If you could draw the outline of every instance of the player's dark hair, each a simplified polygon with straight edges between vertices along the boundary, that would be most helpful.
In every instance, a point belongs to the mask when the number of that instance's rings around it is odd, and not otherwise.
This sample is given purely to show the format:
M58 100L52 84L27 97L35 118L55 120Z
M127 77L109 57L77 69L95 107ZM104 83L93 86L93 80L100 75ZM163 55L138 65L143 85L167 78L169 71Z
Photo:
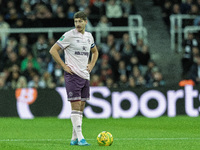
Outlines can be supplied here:
M87 20L87 18L86 14L82 11L79 11L75 13L74 16L74 20L76 18L80 18L84 20Z

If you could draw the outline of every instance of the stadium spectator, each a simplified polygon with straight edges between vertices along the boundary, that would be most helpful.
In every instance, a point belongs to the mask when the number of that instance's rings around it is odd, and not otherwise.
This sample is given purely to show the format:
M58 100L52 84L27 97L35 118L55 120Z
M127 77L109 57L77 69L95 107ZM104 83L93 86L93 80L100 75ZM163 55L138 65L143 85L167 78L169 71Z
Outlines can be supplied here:
M108 2L106 2L105 8L106 16L109 18L121 18L123 16L123 12L121 7L120 4L117 3L116 0L108 0Z
M108 77L106 81L105 86L109 88L117 88L118 86L116 82L115 83L112 77Z
M149 87L153 86L152 85L151 83L153 82L153 72L154 70L158 70L158 69L154 61L153 60L149 60L148 64L147 65L147 70L144 76L146 82L146 86Z
M104 85L108 77L112 75L112 70L110 64L107 62L109 62L109 58L105 53L103 56L102 54L101 64L99 65L102 65L98 68L100 68L99 72L100 71L99 75L100 73L100 79L103 83Z
M77 12L78 8L78 7L75 0L66 0L64 1L60 1L60 5L62 5L64 9L64 12L68 12L69 7L73 6L74 7L75 7Z
M94 73L91 77L91 80L90 85L93 86L103 86L104 85L102 81L100 79L99 75L95 74ZM107 80L106 79L106 81L107 81Z
M53 78L53 83L54 81L57 85L59 81L59 80L62 76L63 74L63 70L61 66L62 65L59 65L56 63L52 73L51 74Z
M144 44L144 40L142 38L138 38L137 41L136 45L136 49L137 51L141 51Z
M121 53L122 57L122 61L123 59L127 65L128 64L130 60L130 57L131 59L132 55L136 55L134 53L134 50L131 44L130 43L126 43L123 48Z
M15 6L19 6L21 5L16 5L16 4L17 1L12 0L8 0L6 3L6 7L7 11L11 9L12 8L16 8L17 10L17 7Z
M181 9L181 13L184 14L188 14L190 12L192 3L193 3L193 0L187 0L184 2L182 2L180 7Z
M4 19L3 15L1 13L0 15L0 30L6 30L10 29L10 27L9 23L7 23ZM1 33L0 36L0 42L5 43L6 43L7 38L8 40L9 33L4 33L4 35L3 37ZM1 45L0 51L2 51L3 48L5 48L5 45Z
M120 45L120 52L122 52L124 47L124 45L129 44L131 44L132 49L134 50L133 53L134 54L136 54L136 48L132 43L130 39L129 33L124 33L122 37L122 41Z
M49 56L48 53L49 48L48 43L48 42L45 36L41 34L41 35L38 36L36 43L34 43L32 47L33 49L33 53L35 58L36 57L38 62L46 61L44 60Z
M181 60L182 64L182 77L184 77L187 73L188 75L188 72L193 62L193 53L192 48L194 47L198 47L199 45L197 39L195 38L194 37L193 33L188 33L187 39L184 40L183 45L184 51L183 56Z
M18 44L18 40L17 42L16 38L13 37L9 37L6 43L7 45L6 46L6 50L8 47L12 49L12 51L16 52L17 54L18 50L18 46L17 48Z
M196 0L196 3L200 11L200 0Z
M126 65L125 61L121 60L118 65L118 72L120 76L123 75L127 75Z
M97 28L98 26L101 30L101 42L106 42L107 37L109 33L107 30L108 29L110 29L108 28L112 25L111 24L108 20L108 18L104 15L102 16L101 16L100 20L96 26Z
M35 74L39 75L39 71L35 68L33 66L34 64L30 61L28 61L27 64L26 68L22 71L21 71L23 76L25 76L27 80L27 82L28 82L33 79L34 75L37 75Z
M86 31L92 32L91 31L93 27L92 22L91 24L90 17L91 11L89 7L86 7L84 10L84 12L87 16L87 20Z
M133 67L136 66L140 67L138 57L136 55L132 55L130 59L129 60L129 61L126 66L127 72L129 75L131 74L132 70Z
M53 79L50 73L46 72L44 73L43 74L41 79L45 84L45 88L50 88L51 89L56 87L56 85L53 81Z
M45 82L42 80L40 80L40 76L37 74L35 74L32 79L28 82L28 87L31 88L45 88Z
M6 5L7 5L6 0L0 0L0 14L5 14L7 10Z
M176 3L172 6L172 14L181 14L180 5Z
M58 9L59 4L58 0L50 0L49 4L50 8L50 12L51 11L53 16L55 16L57 12L57 7Z
M134 78L131 76L130 78L129 76L128 83L128 87L131 88L135 88L136 86Z
M153 73L153 78L152 87L157 87L164 86L165 85L165 81L164 81L162 73L160 71L156 71L154 72Z
M134 78L136 86L139 87L144 87L146 84L146 82L143 76L142 75L140 70L138 66L134 66L132 70L132 72L131 76Z
M164 3L163 7L162 8L162 17L165 23L169 28L170 25L170 18L171 12L172 2L170 0L166 0Z
M15 20L11 26L11 28L23 28L24 27L24 23L23 19L17 19L16 22Z
M192 47L192 49L193 59L200 54L200 52L199 47L196 46Z
M118 87L121 88L127 88L128 86L128 79L126 74L121 74L118 82Z
M22 15L18 12L16 8L13 7L12 9L11 7L5 15L5 20L6 20L12 23L11 26L13 23L13 21L17 21L15 20L23 18L22 17Z
M33 68L37 70L39 72L40 71L40 67L38 63L36 58L35 58L31 52L28 52L27 57L22 61L21 66L21 70L22 72L26 70L27 69Z
M65 82L64 75L62 75L56 83L56 87L64 87L65 86Z
M94 5L96 3L103 3L107 0L89 0L90 4L90 6Z
M75 6L69 6L67 13L67 18L69 19L73 19L74 13L75 15L76 10Z
M193 24L193 25L198 26L200 26L200 16L199 16L195 18Z
M20 76L18 80L17 79L16 88L27 88L27 81L25 77L24 76Z
M90 0L90 5L88 6L90 6L92 18L99 18L104 15L105 15L105 0Z
M128 33L124 33L122 39L122 43L120 44L120 48L119 50L122 56L122 59L127 62L125 63L128 64L130 60L130 59L132 56L137 54L136 49L136 47L131 43L130 38Z
M120 60L121 62L121 56L120 52L116 51L113 55L113 58L112 56L109 62L109 63L111 66L113 74L113 78L114 82L119 80L119 76L120 76L118 71L119 65Z
M200 14L198 6L196 4L192 4L191 7L191 8L188 14L193 15L199 15Z
M55 18L59 18L62 19L66 17L63 6L61 5L59 5L56 10L56 12L53 17Z
M30 3L29 3L26 1L25 1L21 4L21 8L23 13L22 12L23 18L34 20L35 20L36 16L35 18L35 14L31 7Z
M122 0L121 5L123 13L123 17L127 17L126 18L130 15L136 14L136 9L134 5L134 2L130 0Z
M80 11L84 11L86 7L87 8L89 5L89 0L77 0L76 3L77 1L76 5L77 4L79 12Z
M28 50L26 46L20 46L19 48L18 55L20 63L20 65L22 61L26 58L28 54Z
M18 71L12 70L11 70L7 79L6 83L8 87L8 88L15 89L17 88L17 82L19 78L21 75L20 71L16 70Z
M149 60L150 60L150 56L149 47L147 45L143 45L141 51L137 51L137 56L139 61L139 65L140 64L145 67L145 65L146 67Z
M15 64L19 66L20 66L20 62L18 58L18 55L14 52L12 52L8 54L8 59L5 63L5 67L8 68L12 67L13 64Z
M47 6L43 4L37 3L39 4L36 4L35 8L34 6L34 10L36 13L36 18L39 19L49 19L53 18L53 15Z
M49 0L29 0L29 4L30 3L32 7L35 7L36 5L41 3L42 4L48 4Z
M0 90L2 90L2 89L7 89L7 86L6 87L5 80L3 79L2 75L0 75ZM1 73L2 74L2 73Z
M200 83L200 55L196 56L195 57L194 62L191 67L189 73L189 79L192 79L195 83L195 84L199 85Z
M32 51L32 45L31 47L28 40L28 36L25 34L20 34L18 38L19 38L18 47L19 50L21 47L25 47L31 51Z
M3 71L4 67L5 69L5 64L8 59L8 55L10 52L14 52L13 51L11 47L7 47L5 50L0 53L1 54L0 57L0 72Z
M109 34L107 37L106 43L103 43L102 46L102 51L104 54L108 54L110 50L114 48L115 49L117 50L118 48L117 49L117 44L115 38L113 34Z

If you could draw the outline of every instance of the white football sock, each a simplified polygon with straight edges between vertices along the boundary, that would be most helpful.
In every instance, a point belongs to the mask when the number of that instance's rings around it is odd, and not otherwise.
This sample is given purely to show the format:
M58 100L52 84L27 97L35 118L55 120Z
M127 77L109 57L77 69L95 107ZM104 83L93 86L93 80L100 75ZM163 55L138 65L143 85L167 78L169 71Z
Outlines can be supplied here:
M75 130L73 126L72 136L72 140L76 140L77 139L77 135ZM82 127L82 125L83 112L81 112L80 110L80 114L81 124Z
M76 140L77 138L77 137L74 127L73 128L72 135L72 139L70 140Z
M81 124L82 126L82 121L80 120L82 120L80 116L82 113L81 112L76 110L72 110L71 114L71 118L72 124L78 138L78 141L81 141L79 140L84 139L83 135L82 134L82 129Z
M83 113L84 112L80 111L80 115L81 125L82 128L82 125Z

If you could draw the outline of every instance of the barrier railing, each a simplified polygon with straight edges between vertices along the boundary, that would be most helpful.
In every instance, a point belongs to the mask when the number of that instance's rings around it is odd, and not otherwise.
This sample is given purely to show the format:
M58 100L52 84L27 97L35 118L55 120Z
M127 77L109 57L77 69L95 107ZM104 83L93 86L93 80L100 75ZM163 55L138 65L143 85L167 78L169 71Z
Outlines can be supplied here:
M171 15L170 18L171 27L170 25L171 42L171 50L174 51L176 50L176 43L177 45L177 51L180 52L182 51L182 45L183 35L184 27L182 27L183 25L183 20L186 19L194 19L198 16L194 15ZM176 41L176 34L177 36L177 44Z
M184 31L184 37L186 40L188 33L195 33L200 31L200 26L187 26L186 28L185 26L183 33Z
M133 44L137 44L136 43L137 38L143 38L145 43L147 43L147 31L145 27L143 27L143 21L141 16L139 15L130 15L128 19L128 26L117 26L106 28L92 27L90 30L90 32L95 32L96 43L99 44L101 43L101 31L118 32L129 32L131 40ZM6 43L6 36L7 34L20 33L47 33L48 37L49 38L53 37L53 33L58 33L63 32L63 33L73 28L69 27L55 27L53 28L12 28L5 30L0 30L1 42L2 47L4 47Z

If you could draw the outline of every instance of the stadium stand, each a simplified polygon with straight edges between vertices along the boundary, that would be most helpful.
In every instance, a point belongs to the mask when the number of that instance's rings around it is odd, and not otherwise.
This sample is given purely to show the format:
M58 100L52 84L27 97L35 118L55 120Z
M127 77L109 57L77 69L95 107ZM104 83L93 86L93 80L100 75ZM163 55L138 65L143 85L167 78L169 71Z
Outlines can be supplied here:
M76 11L81 10L85 11L88 16L88 20L91 24L91 27L98 27L102 26L113 27L117 26L128 27L128 16L137 14L137 7L132 0L107 0L65 0L67 1L58 0L0 0L0 30L17 28L19 29L43 27L73 27L73 15ZM119 87L129 88L142 87L152 87L165 86L165 81L163 75L156 63L151 57L151 52L150 48L143 38L138 36L135 43L132 40L129 32L120 32L112 31L106 33L98 45L100 55L96 66L92 72L91 79L91 86L107 86L112 88ZM50 38L46 33L33 33L9 34L9 32L4 40L0 34L1 39L0 56L0 89L10 89L30 87L41 88L54 88L57 86L64 86L63 69L53 61L48 52L53 43L58 39L61 34L54 34L54 36ZM116 16L111 16L117 14L109 14L109 9L115 9L121 13ZM104 16L107 20L105 24L100 24L100 17ZM63 52L59 52L63 59L64 55Z

